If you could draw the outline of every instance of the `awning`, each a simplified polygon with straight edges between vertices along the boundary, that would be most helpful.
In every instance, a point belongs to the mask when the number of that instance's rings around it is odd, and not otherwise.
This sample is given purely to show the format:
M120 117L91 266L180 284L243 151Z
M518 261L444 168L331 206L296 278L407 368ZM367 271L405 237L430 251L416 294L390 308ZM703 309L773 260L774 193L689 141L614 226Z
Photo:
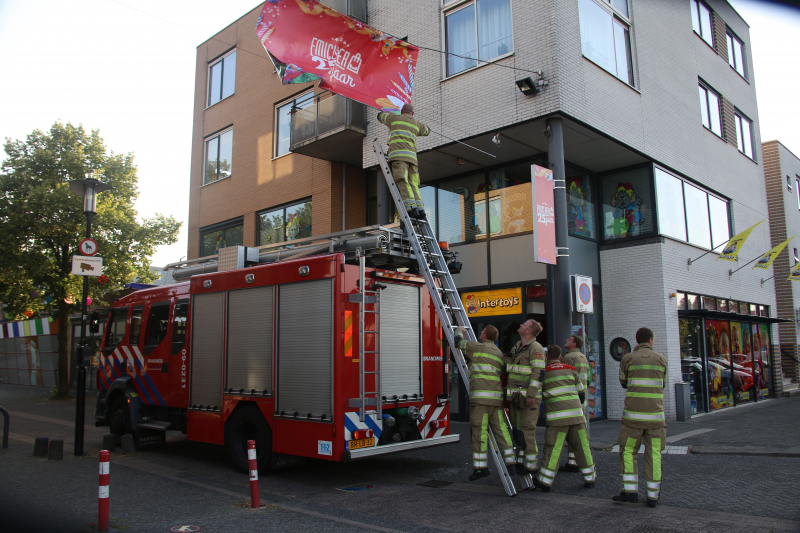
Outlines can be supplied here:
M793 320L788 319L749 315L744 315L737 313L725 312L706 310L678 310L679 317L687 317L703 318L717 320L726 320L742 322L747 322L768 324L785 323L791 323Z

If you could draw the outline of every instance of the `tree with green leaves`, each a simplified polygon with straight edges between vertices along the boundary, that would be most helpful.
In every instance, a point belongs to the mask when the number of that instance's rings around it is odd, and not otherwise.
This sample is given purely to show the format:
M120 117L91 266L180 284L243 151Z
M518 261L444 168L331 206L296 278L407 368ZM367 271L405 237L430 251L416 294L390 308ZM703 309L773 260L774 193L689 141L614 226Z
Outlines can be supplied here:
M78 245L85 235L86 225L82 199L70 193L69 180L93 178L113 186L112 190L98 194L96 214L92 221L92 237L98 244L98 256L103 258L103 273L109 282L101 286L96 277L90 277L89 294L94 300L103 301L104 296L137 278L142 282L153 281L149 259L158 245L176 243L181 222L159 214L152 218L139 220L134 205L139 193L137 171L132 154L109 153L97 129L87 133L82 126L56 122L48 132L34 130L25 141L7 139L4 146L7 157L0 168L0 297L7 315L20 320L49 313L57 318L59 347L57 396L67 397L69 382L69 349L68 338L70 314L81 311L83 277L71 275L72 255L80 255Z

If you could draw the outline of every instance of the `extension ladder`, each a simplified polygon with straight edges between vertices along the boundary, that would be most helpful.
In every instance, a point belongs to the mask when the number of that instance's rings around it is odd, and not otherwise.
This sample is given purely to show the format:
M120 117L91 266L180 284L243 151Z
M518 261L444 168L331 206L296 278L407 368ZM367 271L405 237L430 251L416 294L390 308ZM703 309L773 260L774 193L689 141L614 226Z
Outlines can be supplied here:
M464 338L473 341L478 340L471 326L455 285L430 224L427 220L414 220L409 217L379 141L375 139L373 146L386 181L424 278L452 352L465 387L469 390L469 373L464 356L455 344L455 328L464 327ZM516 492L513 481L506 468L503 456L495 441L491 428L488 428L489 438L489 450L496 470L508 495L515 496ZM531 475L522 476L522 484L527 489L534 487ZM509 419L503 410L506 426L511 427Z
M365 255L361 249L357 248L356 252L359 262L359 347L359 419L363 423L367 414L375 415L377 420L382 420L381 366L381 356L380 315L381 311L380 298L380 289L368 290L365 272ZM373 330L366 330L366 318L367 314L372 314L374 318ZM374 350L366 350L365 336L372 335L374 340L373 345ZM368 355L374 356L374 370L366 370L366 359ZM367 376L373 376L374 390L366 390L368 381ZM374 403L374 411L368 408ZM371 310L367 308L368 304L372 306Z

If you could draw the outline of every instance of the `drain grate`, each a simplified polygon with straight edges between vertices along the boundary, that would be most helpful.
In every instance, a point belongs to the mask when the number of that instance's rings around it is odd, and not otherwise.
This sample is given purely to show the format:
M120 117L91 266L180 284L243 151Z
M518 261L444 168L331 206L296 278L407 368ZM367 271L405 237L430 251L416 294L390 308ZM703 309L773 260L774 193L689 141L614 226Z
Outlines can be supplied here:
M453 483L452 482L432 479L427 481L419 483L416 485L421 486L435 488L439 488L447 486Z
M677 533L675 530L658 528L649 526L639 525L630 530L629 529L629 533Z

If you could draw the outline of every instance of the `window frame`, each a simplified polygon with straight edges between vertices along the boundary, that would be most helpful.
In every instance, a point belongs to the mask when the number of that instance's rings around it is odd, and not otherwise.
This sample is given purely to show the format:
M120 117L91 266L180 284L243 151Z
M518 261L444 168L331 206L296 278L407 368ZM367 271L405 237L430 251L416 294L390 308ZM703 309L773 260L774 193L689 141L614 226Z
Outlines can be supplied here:
M700 0L690 0L692 19L692 24L693 32L699 36L705 43L715 50L714 40L713 19L712 13L715 12L709 6ZM708 11L709 19L708 18L710 33L708 40L703 34L702 27L702 20L700 12L700 6L702 6ZM694 20L695 14L697 14L697 21ZM696 22L698 26L694 26Z
M172 317L169 323L169 331L171 350L171 354L174 355L178 354L185 346L189 323L188 318L190 306L190 299L185 298L183 299L179 299L175 302L174 309L172 312ZM179 306L185 306L186 311L182 315L184 332L182 341L178 342L175 341L176 335L175 331L176 327L176 321L179 317Z
M700 80L698 83L699 88L705 91L705 109L701 109L701 123L704 128L724 140L722 131L723 127L722 99L722 95ZM715 132L712 128L713 124L710 113L711 110L709 94L712 92L717 99L717 116L720 132ZM709 124L707 127L702 120L704 111L708 118Z
M203 248L203 239L204 235L218 231L221 231L241 225L244 231L244 217L240 216L235 218L206 226L198 229L199 241L199 253L201 258L206 256L202 256Z
M122 307L112 308L107 321L107 327L104 328L104 352L109 353L124 342L129 332L129 312L130 308L126 306L127 307ZM125 329L119 341L111 346L109 343L109 335L111 335L112 330L112 326L118 313L119 313L124 317Z
M173 305L171 300L164 300L162 301L153 302L149 307L148 311L146 332L145 336L144 353L146 355L150 353L163 343L169 335L171 320L172 309ZM155 344L150 343L151 334L153 326L154 311L162 307L167 307L167 312L166 321L167 325L163 333L163 337Z
M728 60L729 66L739 74L743 79L748 80L747 76L748 72L746 59L747 57L746 49L744 41L737 36L728 26L726 29L726 42L728 49ZM741 45L741 63L742 71L738 70L735 65L735 52L734 41ZM734 59L734 65L730 64L731 59Z
M612 0L588 0L592 1L611 15L612 19L612 32L611 37L615 50L614 57L616 70L619 71L619 67L616 62L619 54L616 51L616 39L613 26L615 23L623 27L627 34L627 47L626 54L628 74L628 80L623 79L618 75L610 71L585 54L583 50L583 44L581 41L581 53L583 57L607 72L630 87L638 91L636 87L636 79L634 73L634 67L633 24L630 17L616 9L612 4ZM579 26L580 24L580 4L579 6ZM628 10L630 13L630 4L628 3Z
M265 246L271 244L287 243L292 242L286 238L286 226L287 209L297 206L301 206L306 203L310 203L312 211L312 221L313 219L313 196L309 196L298 200L263 209L256 212L256 246ZM282 210L283 214L283 224L282 228L285 240L273 243L261 243L261 234L260 217L263 214L278 210ZM312 234L313 232L313 223L312 225Z
M130 315L128 344L132 346L138 346L141 342L141 328L144 317L143 310L143 305L137 305L132 308ZM139 322L137 327L134 326L134 318L138 311ZM134 332L137 335L134 337Z
M228 96L222 96L222 92L224 87L225 59L234 54L236 54L236 49L235 47L208 62L207 69L207 87L206 109L211 107L235 94L235 80L236 74L234 66L234 90ZM212 89L211 85L212 81L212 76L211 72L213 67L222 62L220 73L219 98L216 102L211 103Z
M233 141L233 126L231 125L207 136L203 138L204 146L203 173L201 187L204 187L232 177ZM215 139L219 139L225 134L231 132L231 167L227 176L223 177L219 177L220 174L219 169L220 146L221 142L218 140L217 145L217 154L216 158L217 166L217 179L206 182L206 166L208 162L209 148L209 142Z
M737 147L738 151L755 162L755 144L753 141L753 128L752 121L737 109L734 109L734 122L737 132ZM746 150L742 150L745 146L744 135L743 135L745 123L749 126L750 153L748 154Z
M280 138L280 132L279 109L288 105L292 104L296 105L297 101L310 96L311 105L316 105L314 88L312 87L297 94L287 99L282 100L274 104L274 127L273 131L274 135L273 152L272 160L292 154L291 147L291 116L289 122L289 149L284 153L280 154L278 153Z
M510 51L488 60L480 59L480 45L478 29L478 17L477 4L479 0L443 0L440 7L441 19L441 49L445 51L443 55L442 70L442 82L449 79L474 70L483 66L505 59L514 55L514 2L509 0L511 32L510 36L512 46ZM474 6L475 12L475 25L476 65L457 72L452 74L448 73L447 60L447 16L470 6Z

